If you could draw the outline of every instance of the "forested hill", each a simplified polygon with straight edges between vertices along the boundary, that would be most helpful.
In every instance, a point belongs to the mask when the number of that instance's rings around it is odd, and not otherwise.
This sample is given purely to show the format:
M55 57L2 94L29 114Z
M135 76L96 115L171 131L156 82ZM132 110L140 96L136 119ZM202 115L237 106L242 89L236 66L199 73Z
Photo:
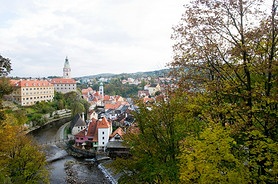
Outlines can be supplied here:
M150 77L157 76L166 77L168 74L170 70L171 69L162 69L160 70L151 71L145 72L127 73L115 74L110 73L106 73L94 75L78 77L79 78L90 78L107 77L115 77L117 78L123 76L128 78L130 77L134 78L143 77Z

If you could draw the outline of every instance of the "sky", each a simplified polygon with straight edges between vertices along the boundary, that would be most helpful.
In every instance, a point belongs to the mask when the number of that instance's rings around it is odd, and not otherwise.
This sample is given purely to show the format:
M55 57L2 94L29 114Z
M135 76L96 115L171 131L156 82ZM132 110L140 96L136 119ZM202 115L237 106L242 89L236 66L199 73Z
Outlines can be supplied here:
M3 57L11 59L13 69L9 76L33 77L62 76L62 70L66 56L68 57L72 72L72 77L77 77L105 73L128 73L157 70L165 68L167 63L172 61L173 54L172 47L174 42L170 37L173 32L172 27L179 24L184 10L183 6L188 0L23 0L0 0L1 5L0 18L0 53Z

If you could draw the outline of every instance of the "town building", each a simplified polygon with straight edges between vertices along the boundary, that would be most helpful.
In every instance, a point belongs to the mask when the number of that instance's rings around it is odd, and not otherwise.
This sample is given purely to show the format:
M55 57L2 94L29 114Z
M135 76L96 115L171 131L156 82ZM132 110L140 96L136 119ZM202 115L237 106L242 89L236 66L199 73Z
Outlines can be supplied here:
M56 79L52 79L51 83L54 85L54 89L56 92L67 93L72 91L76 91L76 81L74 79L70 79L54 78Z
M15 88L15 89L11 95L13 101L21 105L22 106L29 106L42 101L49 102L53 101L54 93L54 87L50 82L42 80L11 80L12 86L16 87Z
M81 116L77 113L72 120L70 124L71 134L74 135L75 135L81 131L87 128L87 126L84 120L84 112L82 115L83 116L81 119Z
M112 123L108 121L105 117L103 117L98 120L97 120L93 118L90 122L88 128L85 129L81 131L75 135L75 142L76 146L79 146L84 145L85 142L87 147L89 145L92 146L95 150L104 149L106 147L109 140L110 136L112 133Z
M66 57L63 70L63 78L56 78L51 80L51 82L54 86L54 90L57 92L66 93L73 91L76 91L76 81L73 79L71 79L71 69L69 63L68 58Z
M152 84L148 87L148 91L151 96L155 96L155 94L157 91L161 91L160 86L159 84Z

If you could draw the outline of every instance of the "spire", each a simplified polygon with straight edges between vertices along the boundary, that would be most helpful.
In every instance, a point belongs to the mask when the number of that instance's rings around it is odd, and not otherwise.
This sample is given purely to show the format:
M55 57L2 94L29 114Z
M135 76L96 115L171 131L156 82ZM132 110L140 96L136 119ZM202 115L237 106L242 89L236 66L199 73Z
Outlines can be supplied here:
M69 63L67 55L66 57L63 70L63 78L68 79L72 78L70 77L71 69Z

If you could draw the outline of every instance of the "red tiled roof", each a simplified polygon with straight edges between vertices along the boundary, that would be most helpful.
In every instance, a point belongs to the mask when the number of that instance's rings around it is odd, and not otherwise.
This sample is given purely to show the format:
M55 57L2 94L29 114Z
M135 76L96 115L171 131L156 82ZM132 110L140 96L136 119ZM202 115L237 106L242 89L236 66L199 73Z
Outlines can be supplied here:
M117 134L122 137L123 137L124 133L125 134L124 130L120 127L114 131L113 134L110 135L111 138L115 136Z
M94 137L97 131L97 120L93 118L91 123L90 123L88 128L87 135L88 136Z
M105 104L105 109L115 109L119 108L121 104Z
M111 126L111 122L108 122L106 118L104 116L103 119L100 121L98 121L98 125L97 128L109 128Z
M94 97L92 101L95 101L96 102L100 100L96 97Z
M95 96L99 96L101 99L101 96L98 91L93 95Z
M85 137L85 133L86 129L85 129L81 131L74 136L76 136Z
M116 99L117 102L120 98L123 98L121 96L117 96Z
M52 84L47 81L33 80L11 80L11 84L16 87L46 87L53 86Z
M109 95L105 95L104 97L104 101L109 101L110 100L110 96Z
M57 84L63 83L63 84L67 83L71 83L75 84L77 82L73 79L69 79L55 78L56 79L52 79L51 83L59 83Z

